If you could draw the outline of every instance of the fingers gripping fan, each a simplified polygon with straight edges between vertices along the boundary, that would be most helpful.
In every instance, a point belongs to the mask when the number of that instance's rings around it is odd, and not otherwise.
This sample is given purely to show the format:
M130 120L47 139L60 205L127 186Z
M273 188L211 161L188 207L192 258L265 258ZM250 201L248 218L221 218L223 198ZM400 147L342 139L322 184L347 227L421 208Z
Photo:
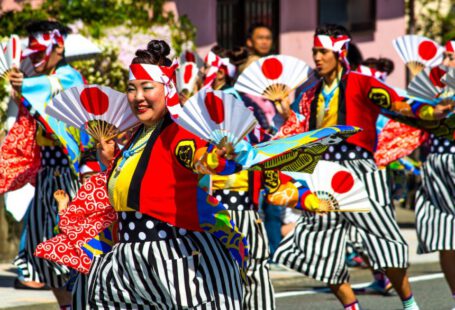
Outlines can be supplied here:
M239 141L255 127L257 122L252 111L247 108L243 103L230 94L225 93L221 91L214 91L210 89L202 89L188 100L184 105L180 115L174 121L184 128L205 140L210 142L220 147L226 147L229 154L233 152L233 146Z
M439 65L442 61L443 48L434 41L423 36L415 35L404 35L393 40L393 46L399 55L406 64L413 75L416 75L426 67L433 67Z
M192 62L187 62L180 66L177 70L176 78L177 80L177 86L179 93L183 91L183 90L187 90L189 94L192 94L195 85L198 77L198 71L199 71L196 63Z
M65 90L52 99L52 101L46 108L47 113L71 126L83 129L90 135L98 141L102 138L108 140L114 137L119 133L136 126L139 123L130 108L125 94L104 86L92 85L83 85Z
M245 69L238 79L235 85L235 89L240 92L248 93L257 96L261 96L272 101L278 101L288 96L291 91L307 80L312 70L305 62L294 57L282 55L274 55L262 58L254 62Z
M313 174L284 172L297 180L302 180L306 182L310 190L317 195L319 199L328 204L331 212L368 212L372 209L365 186L351 171L334 162L323 161L319 161L313 173Z
M13 67L20 68L21 48L21 43L19 37L16 35L11 35L10 39L7 42L0 50L0 76L7 77L8 73L12 70Z

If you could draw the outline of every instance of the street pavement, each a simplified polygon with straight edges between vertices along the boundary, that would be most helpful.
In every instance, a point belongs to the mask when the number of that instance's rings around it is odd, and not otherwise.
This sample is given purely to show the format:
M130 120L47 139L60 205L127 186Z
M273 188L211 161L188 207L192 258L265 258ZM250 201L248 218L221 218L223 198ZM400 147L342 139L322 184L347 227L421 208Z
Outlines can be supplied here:
M452 309L455 305L439 267L437 254L416 255L417 240L413 224L414 220L412 211L397 209L398 216L402 232L410 247L410 258L411 266L409 270L416 299L422 309ZM308 278L296 272L282 268L278 270L272 270L271 274L276 293L278 309L340 309L340 304L332 294L328 292L323 284ZM52 293L48 291L14 290L13 285L16 272L12 264L0 264L0 310L6 309L23 310L53 310L57 309ZM363 309L401 309L401 303L397 295L393 291L390 296L358 294L358 298ZM351 282L356 286L366 286L372 279L370 270L354 268L351 272Z

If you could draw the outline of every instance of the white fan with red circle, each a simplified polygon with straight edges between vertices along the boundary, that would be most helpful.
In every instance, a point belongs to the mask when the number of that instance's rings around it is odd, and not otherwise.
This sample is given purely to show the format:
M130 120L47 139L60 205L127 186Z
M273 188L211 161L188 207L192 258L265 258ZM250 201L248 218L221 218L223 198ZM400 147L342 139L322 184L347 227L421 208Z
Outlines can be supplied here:
M250 132L256 126L257 122L252 111L247 108L242 101L236 99L233 95L220 91L215 91L211 89L201 89L184 104L181 111L178 116L174 121L179 125L203 139L212 143L220 147L226 147L229 153L233 152L232 148Z
M185 50L180 56L179 59L179 64L182 65L188 62L196 63L197 67L200 68L203 66L204 66L204 62L202 58L200 57L196 51Z
M187 62L177 68L176 76L177 88L179 93L185 90L191 95L193 93L195 85L197 81L198 75L199 70L196 63L192 62Z
M367 212L371 211L371 206L366 189L362 181L357 178L350 170L336 163L322 160L318 162L313 174L294 172L283 172L296 180L305 182L313 193L317 195L319 199L327 203L330 208L329 212Z
M121 132L125 131L139 124L139 121L133 113L129 105L125 94L105 86L93 85L83 85L68 89L60 93L52 99L51 103L46 106L46 113L64 122L68 125L84 130L90 135L98 141L102 139L108 140L113 138Z
M432 68L426 68L414 77L409 84L407 90L409 95L412 96L422 98L427 100L432 101L439 97L443 93L445 92L446 84L441 80L444 75L446 75L446 71L443 70L439 67Z
M251 94L257 96L261 96L274 102L282 100L289 95L289 93L308 79L312 70L305 62L292 56L278 55L269 56L261 58L251 64L242 72L234 86L237 91Z
M0 48L0 76L6 78L8 74L14 67L19 69L20 65L21 53L21 41L17 35L11 35L11 36L5 45Z
M416 75L426 67L434 67L438 65L442 62L442 57L443 49L439 44L432 40L423 36L417 35L404 35L393 40L393 45L395 49L404 62L408 67L412 74Z

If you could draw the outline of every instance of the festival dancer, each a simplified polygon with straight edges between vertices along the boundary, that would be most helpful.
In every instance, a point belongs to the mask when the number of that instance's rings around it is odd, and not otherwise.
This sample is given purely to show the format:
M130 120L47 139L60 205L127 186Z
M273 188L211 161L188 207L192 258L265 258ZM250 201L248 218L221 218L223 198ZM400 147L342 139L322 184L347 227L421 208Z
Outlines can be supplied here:
M419 255L434 252L439 252L440 265L455 301L455 205L454 201L455 189L455 142L440 138L430 135L430 152L422 167L422 182L417 192L416 197L415 209L416 215L416 229L419 243L417 251ZM443 65L449 68L455 68L455 40L447 42L445 46Z
M281 243L274 257L277 262L286 265L327 284L346 309L359 309L359 303L348 281L349 277L345 261L346 234L352 225L356 226L370 255L370 262L373 269L385 269L386 273L402 301L404 309L418 309L405 271L408 265L408 247L399 230L395 217L394 209L390 199L385 170L378 170L373 159L373 151L376 134L376 121L381 108L390 109L407 116L428 119L445 116L453 107L449 107L421 105L415 114L409 105L401 100L393 90L374 78L349 71L349 65L346 59L347 46L350 39L349 34L344 27L336 25L326 25L317 28L314 38L313 57L321 81L305 92L299 104L300 111L306 116L307 122L301 125L303 130L318 128L338 124L354 125L363 128L362 132L348 139L347 143L333 147L324 155L324 159L338 162L353 172L363 181L368 192L372 209L370 213L330 213L324 216L320 216L304 212L293 233L288 235Z
M195 155L206 143L174 123L166 109L179 104L173 83L174 68L167 56L170 52L170 46L164 41L152 40L145 50L138 50L130 68L130 80L128 84L127 96L132 110L142 124L130 142L116 158L112 164L108 179L109 198L119 215L119 241L110 253L102 257L95 257L89 276L89 300L91 309L101 309L137 307L154 307L162 309L194 308L241 309L242 293L239 270L236 264L218 239L209 233L181 228L192 227L190 221L197 215L187 213L195 209L189 204L195 204L198 188L198 176L192 172ZM114 143L102 141L99 155L103 164L109 167L114 156ZM225 167L218 172L235 169L235 165L219 156L218 162ZM223 153L210 153L217 157Z
M61 146L66 143L60 136L58 140L51 137L52 131L48 123L40 122L46 118L42 114L36 134L36 139L40 148L41 166L36 176L36 187L35 196L27 213L21 246L14 264L18 267L20 280L26 282L30 281L44 283L51 287L62 309L70 308L71 301L71 295L64 286L68 278L69 271L66 267L51 263L33 256L34 250L39 243L53 236L53 230L57 223L57 206L52 194L58 189L63 189L72 197L78 188L78 182L74 172L77 158L71 159L67 156ZM55 21L39 21L28 24L29 42L28 48L23 51L23 57L29 56L34 66L37 76L26 78L18 71L13 71L10 75L10 82L16 93L22 114L28 114L22 104L33 102L43 105L61 90L67 88L83 84L83 78L78 72L66 64L64 56L64 38L68 32L67 28ZM81 143L76 136L74 143ZM34 124L29 122L30 126L34 128ZM11 148L17 147L11 144Z

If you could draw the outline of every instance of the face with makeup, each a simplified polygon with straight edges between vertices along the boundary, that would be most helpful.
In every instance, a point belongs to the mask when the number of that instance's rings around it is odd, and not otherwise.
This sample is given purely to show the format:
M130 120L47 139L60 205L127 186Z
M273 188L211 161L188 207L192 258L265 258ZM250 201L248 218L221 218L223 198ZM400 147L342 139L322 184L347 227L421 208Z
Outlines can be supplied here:
M164 86L162 83L148 80L131 80L128 84L127 95L128 101L131 109L138 119L142 123L146 126L150 126L163 118L166 113Z

